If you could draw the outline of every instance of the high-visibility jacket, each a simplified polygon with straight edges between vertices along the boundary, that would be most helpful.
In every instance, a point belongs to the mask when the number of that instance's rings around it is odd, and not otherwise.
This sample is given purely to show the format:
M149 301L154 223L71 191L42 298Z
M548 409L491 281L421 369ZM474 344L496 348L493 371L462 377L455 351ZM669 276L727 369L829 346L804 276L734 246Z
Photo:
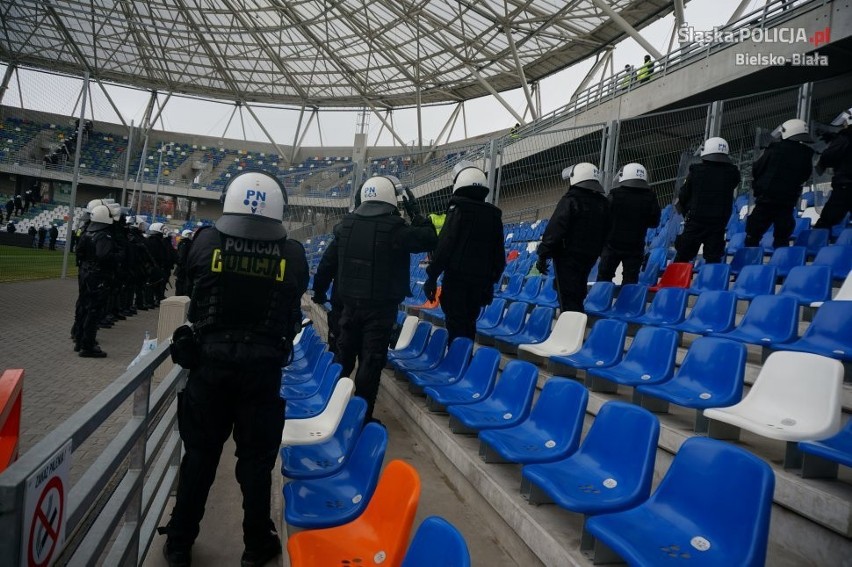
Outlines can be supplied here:
M653 61L646 61L637 71L637 80L641 81L649 79L651 74L653 73L654 64Z
M445 222L446 214L430 213L429 218L434 226L437 234L439 235Z

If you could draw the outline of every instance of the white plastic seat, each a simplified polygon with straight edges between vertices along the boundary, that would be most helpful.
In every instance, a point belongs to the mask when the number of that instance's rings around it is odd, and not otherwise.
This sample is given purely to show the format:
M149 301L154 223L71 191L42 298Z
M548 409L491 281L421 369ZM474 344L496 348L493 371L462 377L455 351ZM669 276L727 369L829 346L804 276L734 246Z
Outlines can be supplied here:
M519 356L522 351L544 358L557 355L569 355L578 351L582 346L587 320L587 314L579 312L563 312L559 316L551 333L544 342L536 344L523 344L518 346Z
M847 276L837 294L833 299L839 301L852 301L852 271ZM809 305L814 308L818 308L822 306L823 302L819 301L817 302L813 302Z
M410 315L405 317L405 319L401 328L399 336L394 346L394 350L406 348L410 343L419 322L419 317Z
M342 418L348 403L354 392L354 383L350 378L344 377L337 382L326 407L320 414L306 419L286 419L282 435L281 446L291 446L317 444L325 441L334 434Z

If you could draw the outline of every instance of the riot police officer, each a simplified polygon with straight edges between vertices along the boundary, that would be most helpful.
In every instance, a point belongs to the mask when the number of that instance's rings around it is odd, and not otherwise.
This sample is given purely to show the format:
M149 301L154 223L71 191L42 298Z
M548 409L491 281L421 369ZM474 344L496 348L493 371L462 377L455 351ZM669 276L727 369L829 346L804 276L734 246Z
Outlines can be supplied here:
M610 229L610 215L609 204L602 185L598 168L592 164L583 162L562 171L563 180L569 181L569 188L559 201L544 233L537 251L538 257L536 266L540 273L548 274L548 259L553 258L561 311L583 311L583 302L586 296L589 273L600 255Z
M398 179L388 176L377 176L367 180L361 188L361 204L351 213L346 215L336 228L334 238L325 254L338 265L335 283L344 306L340 321L340 335L336 360L342 364L342 375L349 376L353 372L357 358L358 370L354 378L357 395L368 402L367 418L372 419L381 373L386 363L387 351L396 318L398 304L410 293L409 274L410 254L433 250L438 240L434 228L429 220L421 216L411 195L404 197L403 202L412 221L410 226L400 215L397 206L397 196L403 192Z
M746 222L746 246L758 246L763 234L774 224L773 245L776 248L789 246L790 237L795 227L794 210L801 198L802 186L810 177L813 169L813 149L807 145L813 142L805 122L798 119L789 119L779 127L781 139L770 144L752 166L755 206Z
M623 264L622 284L637 283L644 254L644 245L647 229L656 227L659 223L662 212L648 181L648 175L645 167L638 163L629 163L621 169L615 186L610 194L611 212L611 228L601 255L597 281L612 281L619 264Z
M830 228L841 222L847 212L852 213L852 107L842 113L832 122L832 126L840 126L844 128L832 138L827 148L823 151L817 164L817 170L821 172L829 168L833 170L831 195L823 208L819 219L814 228Z
M337 274L338 262L336 255L336 249L331 255L328 246L324 252L318 265L313 281L313 292L312 301L317 304L323 306L329 301L331 307L326 316L327 322L329 351L337 356L338 350L338 343L340 335L340 327L339 322L344 307L338 291L338 287L335 283ZM327 297L329 288L331 288L331 298ZM338 230L336 225L334 230Z
M191 296L191 290L188 285L186 270L187 266L186 264L189 250L192 242L193 232L192 230L187 229L181 232L181 238L177 248L177 261L175 271L175 294L179 296Z
M683 232L678 238L675 244L676 252L675 262L691 262L696 256L703 243L703 258L708 263L720 263L725 253L725 229L733 208L734 192L741 179L739 170L731 161L728 155L729 149L727 141L719 137L713 137L705 140L700 153L701 161L690 166L688 175L678 194L677 209L686 219Z
M233 177L226 188L222 214L213 227L198 230L187 258L187 275L194 289L189 312L192 331L184 326L174 333L173 358L191 371L178 405L179 428L185 451L181 466L175 505L168 526L159 530L168 536L163 552L171 566L191 564L191 547L197 536L209 489L213 483L223 445L233 430L237 459L236 474L243 496L243 533L245 548L242 558L243 567L259 566L281 553L281 544L270 516L271 472L275 462L285 419L285 401L279 396L281 367L286 364L301 320L300 299L307 288L309 273L304 249L300 243L288 238L282 220L287 200L284 188L276 178L264 172L246 171Z
M446 325L450 341L459 336L475 339L477 317L481 307L490 303L493 298L494 285L499 279L505 267L505 251L503 245L503 227L501 210L485 200L489 192L485 173L471 164L460 164L454 179L453 192L436 248L431 257L424 289L427 297L431 302L435 299L438 277L443 273L442 291L440 299L441 306L446 316Z

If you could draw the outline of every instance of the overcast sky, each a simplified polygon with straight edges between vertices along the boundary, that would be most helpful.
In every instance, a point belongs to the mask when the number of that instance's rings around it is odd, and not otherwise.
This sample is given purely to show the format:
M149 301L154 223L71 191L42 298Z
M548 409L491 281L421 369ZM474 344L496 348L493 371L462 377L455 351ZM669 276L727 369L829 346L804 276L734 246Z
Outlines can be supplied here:
M234 107L233 103L217 103L182 97L172 96L155 128L243 140L244 135L239 113L235 116L226 132L225 127ZM20 92L16 80L12 81L3 101L4 105L19 106L22 94L25 108L55 112L68 115L72 114L83 81L26 71L20 73ZM304 145L351 146L356 129L357 112L319 112L322 137L315 122L305 138ZM493 97L489 96L465 103L468 137L514 126L516 119ZM544 79L540 82L542 110L545 114L564 105L593 64L593 60L587 60ZM685 21L697 30L709 30L716 26L724 25L738 4L738 0L692 0L686 5ZM289 145L293 143L299 110L256 108L256 113L278 143ZM126 120L140 121L148 100L149 93L126 88L109 86L110 93ZM643 35L660 53L666 54L675 19L671 15L641 30ZM455 106L423 108L423 129L424 145L437 136ZM618 45L614 54L614 67L617 73L627 64L640 66L646 51L629 37ZM395 110L393 117L395 129L406 143L416 143L417 131L416 110ZM92 103L95 121L120 122L100 89L92 88ZM375 115L369 117L369 145L396 145L386 128L377 142L381 123ZM245 139L267 141L266 137L248 112L243 111ZM521 88L500 94L520 114L524 113L525 99ZM461 115L452 133L451 140L465 139ZM752 0L748 12L763 5L763 0ZM86 109L87 118L92 118L91 109ZM0 74L6 66L0 65Z

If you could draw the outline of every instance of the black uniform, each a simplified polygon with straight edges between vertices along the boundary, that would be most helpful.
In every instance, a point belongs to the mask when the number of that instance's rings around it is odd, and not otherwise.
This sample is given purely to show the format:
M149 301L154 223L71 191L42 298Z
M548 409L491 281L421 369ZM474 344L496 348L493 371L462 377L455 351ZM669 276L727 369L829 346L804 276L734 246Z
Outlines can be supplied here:
M304 248L295 240L258 241L228 236L211 227L198 230L189 252L187 263L188 277L195 290L190 304L189 319L193 324L200 362L190 371L186 389L180 394L178 409L179 428L185 451L181 466L176 501L168 527L162 530L168 534L168 548L188 549L197 537L209 490L214 480L223 445L233 430L237 457L236 474L243 496L243 535L247 551L268 546L274 535L274 526L270 518L271 472L276 459L284 423L285 402L279 395L281 371L301 322L300 299L308 285L308 269Z
M9 199L6 204L6 222L10 221L14 208L15 204L13 199Z
M164 296L165 289L169 275L166 269L168 261L162 233L157 232L147 235L144 241L145 246L150 256L154 262L155 268L148 285L145 289L145 304L151 307L159 306L159 302Z
M503 245L503 227L501 210L492 204L484 202L488 190L478 187L463 187L456 190L449 203L447 214L427 271L428 278L434 283L443 272L442 289L440 303L446 317L446 326L450 342L459 336L475 339L476 329L476 320L482 306L490 304L493 298L494 285L499 279L505 267L505 251Z
M576 186L568 190L559 201L545 231L537 251L539 260L553 258L555 281L559 295L561 310L583 312L583 302L587 293L588 276L602 250L611 226L609 202L602 192L582 187Z
M647 229L655 227L659 224L661 213L656 197L649 187L639 187L621 186L613 189L610 194L611 228L602 252L598 272L598 281L612 281L619 263L623 263L622 284L637 283L644 254L644 245Z
M427 219L417 215L410 226L399 215L396 208L384 203L367 202L345 217L336 227L334 239L325 253L338 266L335 284L344 306L340 321L340 336L335 360L342 364L342 376L350 376L358 360L358 371L354 379L357 395L368 402L367 418L371 418L377 396L381 374L387 358L387 351L399 304L410 292L409 274L410 254L433 250L438 240L434 227Z
M153 282L159 281L159 270L146 245L146 239L138 227L133 226L128 230L128 241L134 261L133 268L133 292L135 308L139 310L147 310L153 308L153 294L150 290Z
M188 255L192 242L191 238L182 238L178 244L177 251L177 258L175 272L175 294L179 296L191 296L191 289L188 284L187 271L187 263Z
M16 194L14 197L14 211L16 216L21 216L23 209L23 200L21 194Z
M718 263L722 261L725 251L725 230L733 209L734 192L741 180L739 169L729 161L717 161L704 158L701 162L690 166L688 175L678 194L678 210L686 219L684 230L675 243L676 252L675 262L692 262L703 244L703 259L708 263Z
M76 251L79 270L80 298L80 319L77 324L75 340L80 349L80 356L89 357L98 357L105 356L96 344L96 335L99 323L105 312L110 283L118 264L118 252L109 229L109 225L98 223L91 223L78 242Z
M821 170L833 168L832 187L832 193L823 208L819 219L814 228L830 228L841 222L847 212L852 212L852 127L845 127L831 142L821 155L817 167Z
M746 246L758 246L763 235L770 226L774 225L774 240L773 244L775 248L789 246L789 240L795 226L793 212L801 197L802 185L810 178L812 171L813 149L808 146L794 140L780 140L769 145L752 166L755 206L746 222Z
M36 239L37 231L34 226L30 226L28 230L28 234L32 239L32 246L35 247L36 245Z
M56 244L58 237L59 232L57 226L51 226L48 232L49 236L49 250L56 250Z
M323 253L313 280L313 301L318 304L324 304L327 298L329 287L331 287L331 295L330 299L331 309L327 314L328 338L329 350L336 355L338 351L338 343L340 335L340 327L339 323L343 308L343 303L337 290L338 286L334 284L336 279L338 264L338 259L329 253L330 245ZM337 226L333 229L337 231Z
M37 230L38 238L38 248L41 249L44 247L44 244L47 237L47 229L42 226Z

